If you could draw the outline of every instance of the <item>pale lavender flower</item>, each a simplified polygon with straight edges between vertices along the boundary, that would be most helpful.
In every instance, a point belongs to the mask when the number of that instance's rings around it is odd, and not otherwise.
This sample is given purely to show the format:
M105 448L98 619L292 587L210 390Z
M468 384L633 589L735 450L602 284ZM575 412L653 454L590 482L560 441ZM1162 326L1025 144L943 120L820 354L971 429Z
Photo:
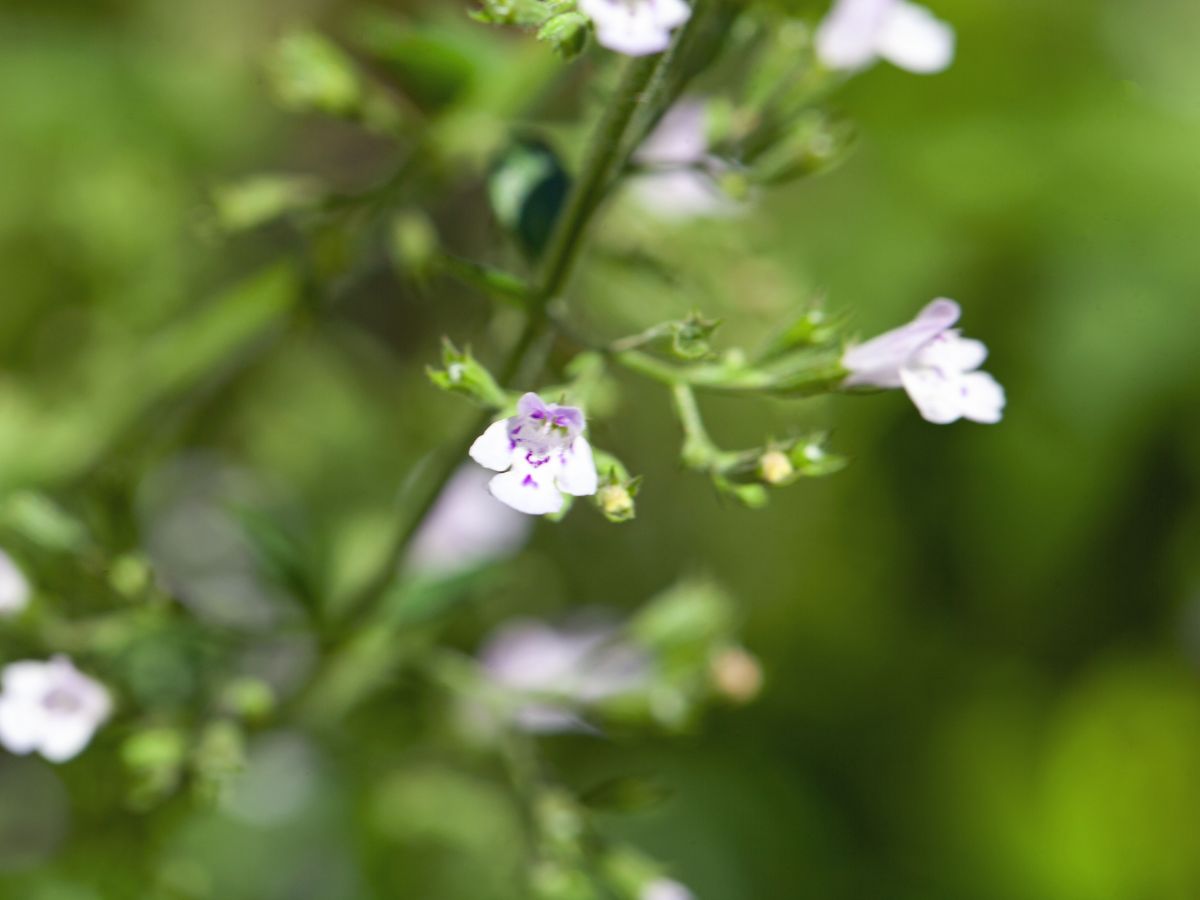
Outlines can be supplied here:
M31 592L30 586L22 571L4 551L0 549L0 617L15 615L21 612L28 604Z
M679 882L665 877L659 877L644 885L640 894L639 900L695 900L694 896L688 888Z
M709 153L706 104L699 98L684 98L670 108L634 154L633 161L646 170L630 181L634 196L644 211L663 219L681 219L728 216L740 208L720 189L717 178L728 166Z
M1000 422L1005 404L1004 390L989 373L977 371L987 357L987 349L982 342L961 337L959 330L950 328L961 316L960 306L952 300L940 298L927 305L913 321L845 351L841 363L850 373L843 383L845 387L865 386L889 389L903 387L926 420L940 425L964 418L983 423Z
M0 743L11 752L24 755L35 751L51 762L65 762L80 753L111 712L111 699L103 685L78 671L66 656L56 656L47 662L23 661L6 665L0 678Z
M691 9L684 0L579 0L578 9L591 19L595 27L597 41L606 48L631 56L640 56L661 52L669 46L672 31L690 19Z
M579 496L595 494L599 483L590 445L582 435L585 425L584 415L579 408L545 403L536 393L527 393L518 400L517 415L494 423L473 443L469 451L471 458L484 467L502 473L491 478L487 487L495 498L522 513L539 515L557 512L563 508L563 493Z
M487 484L490 476L483 470L465 463L450 480L417 531L407 555L406 566L410 571L424 575L441 576L450 575L510 556L523 546L531 532L532 522L489 494Z
M852 71L864 68L881 58L909 71L920 74L934 74L947 68L953 60L955 45L954 31L949 25L939 20L927 8L902 0L836 0L832 9L817 29L815 39L817 56L828 69Z
M479 653L480 664L486 677L495 685L517 696L513 722L524 730L535 732L554 732L586 729L579 715L590 706L637 689L644 684L649 674L649 660L645 653L621 639L615 626L601 624L579 624L558 629L534 620L519 620L503 626L486 643Z

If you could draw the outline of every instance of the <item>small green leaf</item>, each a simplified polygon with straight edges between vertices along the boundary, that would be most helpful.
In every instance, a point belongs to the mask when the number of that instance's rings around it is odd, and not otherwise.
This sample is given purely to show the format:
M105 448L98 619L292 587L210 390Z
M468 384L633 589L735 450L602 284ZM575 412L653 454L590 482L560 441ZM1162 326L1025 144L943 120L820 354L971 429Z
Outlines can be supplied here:
M427 373L433 384L446 391L464 395L489 408L498 409L508 405L508 397L490 373L471 354L469 348L461 352L448 340L444 340L442 359L445 369L428 368Z

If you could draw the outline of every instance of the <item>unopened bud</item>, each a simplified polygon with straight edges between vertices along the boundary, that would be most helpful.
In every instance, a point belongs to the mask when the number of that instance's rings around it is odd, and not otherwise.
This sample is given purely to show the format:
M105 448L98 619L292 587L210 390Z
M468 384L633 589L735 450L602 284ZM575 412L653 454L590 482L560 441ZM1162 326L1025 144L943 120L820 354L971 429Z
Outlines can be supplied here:
M762 688L763 674L759 661L751 654L739 646L720 651L711 659L710 672L714 688L718 693L737 704L745 704L756 698Z
M633 498L627 488L621 484L615 483L601 488L597 495L597 501L604 515L611 520L622 521L632 518L635 510Z
M766 483L773 485L779 485L788 479L794 472L794 466L786 454L778 450L770 450L761 456L759 462L759 474Z

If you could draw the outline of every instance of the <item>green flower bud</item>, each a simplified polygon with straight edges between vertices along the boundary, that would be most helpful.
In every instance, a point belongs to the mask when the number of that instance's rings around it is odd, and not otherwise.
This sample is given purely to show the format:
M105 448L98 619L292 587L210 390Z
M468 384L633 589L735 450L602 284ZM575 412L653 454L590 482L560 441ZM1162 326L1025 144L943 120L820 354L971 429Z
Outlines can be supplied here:
M459 352L452 343L446 340L443 346L443 363L445 368L441 370L431 368L427 369L428 376L435 385L449 392L464 395L489 408L501 409L508 404L508 397L492 376L471 354L469 350Z

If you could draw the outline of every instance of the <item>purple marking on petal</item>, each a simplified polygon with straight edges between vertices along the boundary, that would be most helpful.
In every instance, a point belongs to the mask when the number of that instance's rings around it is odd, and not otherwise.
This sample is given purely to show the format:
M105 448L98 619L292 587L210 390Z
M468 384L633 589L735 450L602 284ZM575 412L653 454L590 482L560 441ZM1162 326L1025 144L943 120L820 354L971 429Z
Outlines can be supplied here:
M531 477L533 476L527 474L524 478L522 482L522 486L529 487L538 488L538 483Z

